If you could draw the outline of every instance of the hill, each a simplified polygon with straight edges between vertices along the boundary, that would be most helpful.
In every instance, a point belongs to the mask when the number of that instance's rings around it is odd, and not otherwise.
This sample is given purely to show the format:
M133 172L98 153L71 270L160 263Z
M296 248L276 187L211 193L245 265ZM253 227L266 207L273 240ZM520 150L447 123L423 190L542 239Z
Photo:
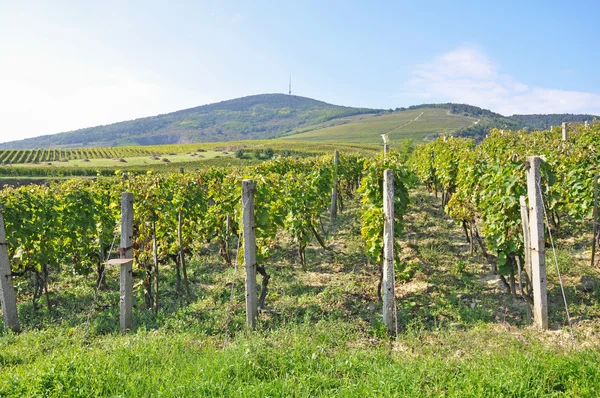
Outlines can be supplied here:
M479 107L466 104L446 103L444 104L424 104L411 106L407 108L396 108L396 110L412 110L426 108L437 108L449 110L451 114L490 119L499 123L507 124L510 129L520 124L521 128L544 129L554 126L559 125L563 122L572 123L583 123L586 121L591 121L599 118L599 116L588 114L515 114L511 116L505 116Z
M478 118L481 122L458 129L452 134L458 136L475 138L478 142L486 136L490 129L495 128L514 130L526 129L533 130L547 129L553 126L559 125L563 122L579 124L599 118L598 116L587 114L534 114L530 115L522 114L515 114L511 116L504 116L486 109L466 104L447 103L443 104L426 104L411 106L407 108L397 108L397 110L441 109L446 109L451 114Z
M555 126L561 125L562 122L573 123L583 123L586 121L591 121L599 118L599 116L586 114L532 114L530 115L513 115L508 118L510 119L523 124L534 129L546 129Z
M180 143L225 141L272 138L300 127L318 124L334 119L363 114L376 113L380 110L339 106L304 97L281 94L262 94L235 99L188 109L161 115L88 128L0 144L0 149L24 149L62 147L104 147L130 145L154 145Z
M451 113L457 115L476 117L481 118L481 117L492 118L506 118L502 115L476 106L466 104L446 103L441 104L428 104L414 105L407 108L396 108L396 110L413 110L425 108L429 108L446 109Z
M409 138L420 140L436 136L440 134L449 134L461 129L476 125L480 119L474 117L452 114L448 109L425 107L419 107L408 110L400 110L379 115L362 115L359 120L353 120L347 123L328 126L310 131L298 131L294 134L284 137L284 139L295 140L348 142L377 144L382 142L380 135L386 133L393 143L402 139Z
M599 117L592 115L554 114L544 115L513 115L508 117L476 106L452 103L416 105L389 111L374 109L339 106L304 97L281 94L262 94L235 99L155 116L27 139L0 144L0 149L70 148L178 144L279 138L323 142L380 143L380 134L388 133L393 142L408 138L419 140L433 138L440 134L449 134L482 139L492 127L517 130L524 128L539 129L566 122L579 123Z
M513 130L528 129L532 130L545 128L565 122L572 123L582 123L586 120L590 121L599 117L591 115L555 114L543 115L519 115L505 116L479 107L466 104L446 103L442 104L424 104L398 108L395 111L377 114L355 116L336 120L316 126L297 129L283 139L329 142L377 143L381 141L380 134L387 133L393 143L406 138L419 140L430 139L442 134L474 138L478 141L484 138L491 128L500 128Z

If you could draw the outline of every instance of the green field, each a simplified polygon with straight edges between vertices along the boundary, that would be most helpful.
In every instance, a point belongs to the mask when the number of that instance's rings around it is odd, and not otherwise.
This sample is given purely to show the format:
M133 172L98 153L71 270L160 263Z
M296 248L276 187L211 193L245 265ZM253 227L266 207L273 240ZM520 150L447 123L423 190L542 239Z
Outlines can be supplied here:
M131 166L146 166L150 167L164 164L165 163L175 163L179 164L199 161L213 159L217 157L231 157L235 154L229 152L225 153L208 149L206 152L180 153L172 152L168 154L162 154L156 157L150 156L126 156L122 158L114 158L108 159L104 158L78 159L56 162L49 162L42 164L27 163L18 165L21 167L46 167L67 168L71 167L94 168L117 168ZM168 160L168 162L163 160L164 159Z
M112 170L126 170L143 172L150 170L169 172L179 171L182 166L187 170L200 169L214 166L219 167L229 167L244 166L265 160L264 156L257 157L257 153L269 148L274 150L274 156L307 156L330 153L336 150L353 153L370 154L381 150L381 144L327 143L284 140L263 140L163 145L159 146L73 149L71 160L63 156L68 153L63 149L61 154L52 155L63 161L10 163L0 166L0 177L5 178L36 177L49 177L79 175L93 176L97 173L110 174ZM27 158L32 157L30 153L25 157L22 150L8 150L0 152L6 158L12 159L20 153L19 157ZM245 152L242 158L234 157L237 149L241 149ZM113 157L101 157L101 155L110 150ZM141 156L137 153L142 150L149 153ZM152 159L155 154L158 160ZM168 158L169 162L161 161Z
M341 124L296 134L289 135L282 138L290 140L301 140L323 142L343 142L381 144L381 134L387 133L392 143L409 138L417 140L421 140L441 134L449 134L459 129L473 125L478 120L473 118L459 115L449 114L446 109L435 109L426 108L406 111L398 111L377 116L371 115L364 115L345 124Z
M42 164L27 163L18 165L22 167L56 167L60 168L69 167L78 167L93 168L97 167L104 168L115 168L127 166L146 166L159 165L163 163L182 163L195 162L202 159L213 159L218 156L221 157L228 157L233 156L233 153L224 154L216 151L207 151L200 153L194 153L195 157L188 153L177 153L161 155L156 157L148 156L127 156L123 158L103 159L105 158L79 159L70 160L59 162L49 162ZM164 158L169 161L163 161Z

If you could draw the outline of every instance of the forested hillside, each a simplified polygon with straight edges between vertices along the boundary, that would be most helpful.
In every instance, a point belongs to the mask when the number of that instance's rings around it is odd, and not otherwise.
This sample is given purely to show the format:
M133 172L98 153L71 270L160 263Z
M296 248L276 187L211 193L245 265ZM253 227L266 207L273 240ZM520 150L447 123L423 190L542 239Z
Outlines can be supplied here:
M595 115L585 114L533 114L529 115L514 115L509 118L513 120L534 129L546 129L551 127L560 125L564 122L571 123L583 123L587 120L589 122L600 117Z
M27 149L57 147L104 147L128 145L156 145L163 144L273 138L299 127L325 122L333 119L366 113L378 113L373 109L348 107L333 105L320 101L298 96L279 94L265 94L245 97L197 107L166 114L67 132L0 144L0 149Z

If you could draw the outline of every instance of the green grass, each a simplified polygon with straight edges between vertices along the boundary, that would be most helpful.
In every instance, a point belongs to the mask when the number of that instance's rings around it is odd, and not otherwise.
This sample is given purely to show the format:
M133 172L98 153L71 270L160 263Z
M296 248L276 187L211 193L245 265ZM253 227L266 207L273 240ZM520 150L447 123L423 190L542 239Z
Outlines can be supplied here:
M398 111L378 116L364 115L347 123L286 136L282 139L324 142L330 141L378 144L382 142L380 135L388 132L392 144L403 139L410 139L420 140L444 133L451 133L461 128L471 126L477 119L469 117L451 114L445 109L429 109L428 108L406 111Z
M559 259L574 320L578 349L573 351L565 321L556 275L548 265L550 331L541 333L527 323L525 307L499 287L479 253L471 254L459 227L441 215L440 202L420 189L411 192L412 203L406 217L401 259L413 268L410 278L397 278L397 307L400 333L397 342L386 338L376 294L377 267L366 262L357 218L358 200L346 198L347 208L332 225L325 220L326 239L333 251L324 251L314 241L307 247L307 266L300 266L290 236L280 234L273 256L264 263L271 277L265 310L260 312L257 332L245 330L243 267L226 266L219 257L217 245L210 245L188 261L192 294L189 298L175 291L175 273L172 264L161 266L161 308L157 316L144 308L141 275L135 277L134 330L123 337L118 332L118 269L108 269L106 290L100 291L88 324L87 318L94 301L94 275L69 276L51 272L50 294L53 310L33 309L27 280L18 278L19 315L25 332L18 335L3 334L0 338L0 396L374 396L491 396L597 396L600 391L600 289L582 292L578 278L585 274L598 284L600 273L586 265L589 253L579 245L590 237L588 230L575 242L559 238Z
M599 353L591 350L571 352L549 348L534 341L524 341L516 336L504 335L483 326L466 333L451 332L446 335L439 333L426 336L415 334L404 336L400 348L381 340L365 338L355 323L322 321L317 323L287 326L277 330L242 335L225 346L195 333L184 333L140 331L131 336L104 336L89 344L82 344L81 336L62 329L32 332L3 345L0 360L5 373L0 380L0 395L8 397L37 396L148 396L178 397L187 396L299 397L320 396L366 397L401 396L495 397L504 396L596 396L600 383ZM483 348L473 350L466 341L481 343ZM435 341L449 343L451 347L439 345Z

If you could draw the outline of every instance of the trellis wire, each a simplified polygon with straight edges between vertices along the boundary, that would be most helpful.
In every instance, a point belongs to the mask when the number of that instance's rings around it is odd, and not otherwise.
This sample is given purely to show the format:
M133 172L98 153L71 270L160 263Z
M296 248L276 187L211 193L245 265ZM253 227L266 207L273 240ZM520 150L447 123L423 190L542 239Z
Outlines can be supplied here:
M553 255L558 277L561 290L566 313L569 326L572 343L574 348L578 348L577 347L573 330L572 322L569 311L565 292L561 275L557 259L556 251L550 227L548 217L543 199L542 200L542 208L544 212L545 219L548 232L553 252ZM539 183L537 183L538 190L541 198L543 198L541 187Z

